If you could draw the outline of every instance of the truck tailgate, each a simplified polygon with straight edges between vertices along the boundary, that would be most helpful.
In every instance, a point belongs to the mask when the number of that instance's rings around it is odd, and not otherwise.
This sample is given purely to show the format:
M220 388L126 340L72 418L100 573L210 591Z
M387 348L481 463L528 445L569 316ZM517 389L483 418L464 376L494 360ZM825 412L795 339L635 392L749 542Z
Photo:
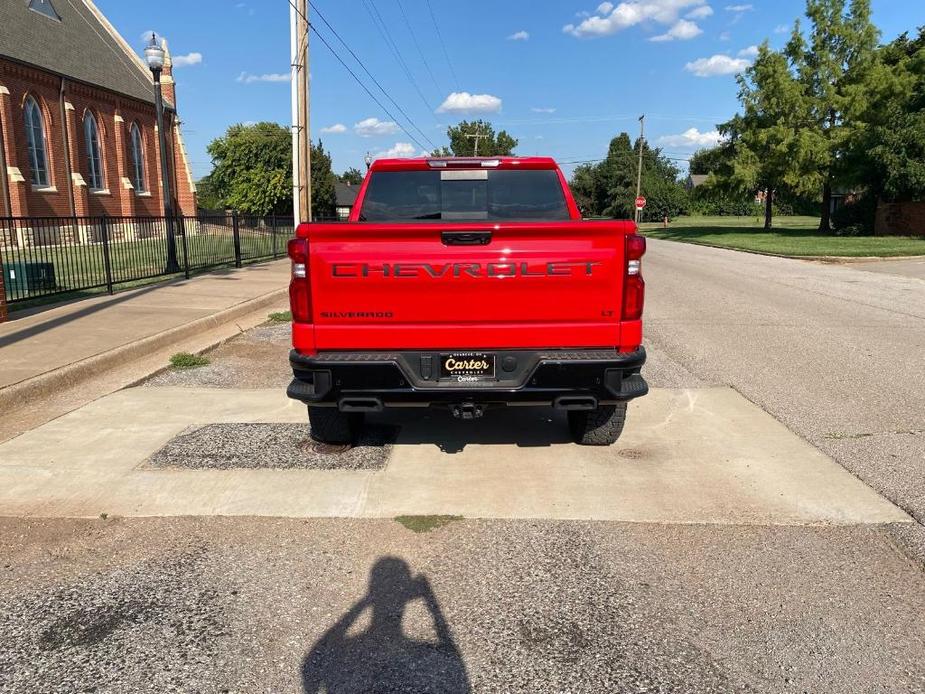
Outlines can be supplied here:
M614 347L620 344L620 311L624 272L624 237L636 229L629 221L576 221L519 223L415 223L391 224L353 223L308 225L314 340L317 350L427 348L587 347Z

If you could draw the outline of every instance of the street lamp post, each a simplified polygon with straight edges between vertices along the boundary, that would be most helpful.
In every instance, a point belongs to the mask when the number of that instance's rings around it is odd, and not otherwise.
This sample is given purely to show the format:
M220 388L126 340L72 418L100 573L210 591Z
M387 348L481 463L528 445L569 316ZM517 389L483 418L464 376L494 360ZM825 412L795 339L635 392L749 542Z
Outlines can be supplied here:
M176 273L181 269L178 261L174 220L173 199L170 181L169 159L167 151L167 141L164 123L162 88L160 79L165 60L165 50L157 43L156 35L152 33L151 42L145 49L145 57L148 65L153 74L155 93L156 119L158 129L161 166L163 203L167 229L167 254L166 273Z

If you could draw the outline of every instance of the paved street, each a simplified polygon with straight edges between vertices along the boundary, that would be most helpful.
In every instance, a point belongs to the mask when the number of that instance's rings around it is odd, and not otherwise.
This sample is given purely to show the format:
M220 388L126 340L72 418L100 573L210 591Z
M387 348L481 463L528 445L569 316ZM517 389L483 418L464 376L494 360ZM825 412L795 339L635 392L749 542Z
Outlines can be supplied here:
M868 272L849 265L824 265L650 239L645 272L647 280L646 341L652 354L653 373L667 385L728 384L924 523L925 520L925 280ZM918 535L925 556L925 536Z
M925 532L902 511L925 518L923 346L925 342L925 281L841 265L816 264L652 240L646 262L650 397L632 404L625 439L611 449L578 449L567 442L562 418L527 412L494 413L475 427L441 415L377 417L370 439L345 454L305 447L302 411L279 396L286 382L287 326L262 326L216 348L204 369L163 372L141 386L111 395L0 446L0 538L0 692L32 692L39 681L56 691L157 692L353 691L792 692L925 692ZM395 520L398 513L449 515Z

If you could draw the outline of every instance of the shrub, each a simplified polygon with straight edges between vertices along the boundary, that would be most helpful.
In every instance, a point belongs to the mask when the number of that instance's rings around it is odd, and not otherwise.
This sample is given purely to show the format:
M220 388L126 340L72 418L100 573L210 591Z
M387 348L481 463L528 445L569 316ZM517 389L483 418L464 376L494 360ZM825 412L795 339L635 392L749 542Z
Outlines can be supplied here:
M272 322L282 322L284 323L292 321L292 315L291 311L284 311L280 312L273 312L268 315L268 319Z
M170 356L170 362L173 367L179 369L186 369L200 367L208 365L210 361L207 357L187 352L180 352Z
M877 203L875 197L871 195L865 195L841 206L832 214L831 223L836 235L843 236L859 236L872 235L875 221Z

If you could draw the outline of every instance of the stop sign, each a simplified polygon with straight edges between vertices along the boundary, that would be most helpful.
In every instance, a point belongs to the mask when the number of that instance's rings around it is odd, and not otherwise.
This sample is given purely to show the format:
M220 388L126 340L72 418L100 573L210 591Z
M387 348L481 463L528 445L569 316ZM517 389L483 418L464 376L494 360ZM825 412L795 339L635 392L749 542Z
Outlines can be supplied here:
M640 196L635 198L635 205L637 209L643 209L646 205L647 202L645 197Z

